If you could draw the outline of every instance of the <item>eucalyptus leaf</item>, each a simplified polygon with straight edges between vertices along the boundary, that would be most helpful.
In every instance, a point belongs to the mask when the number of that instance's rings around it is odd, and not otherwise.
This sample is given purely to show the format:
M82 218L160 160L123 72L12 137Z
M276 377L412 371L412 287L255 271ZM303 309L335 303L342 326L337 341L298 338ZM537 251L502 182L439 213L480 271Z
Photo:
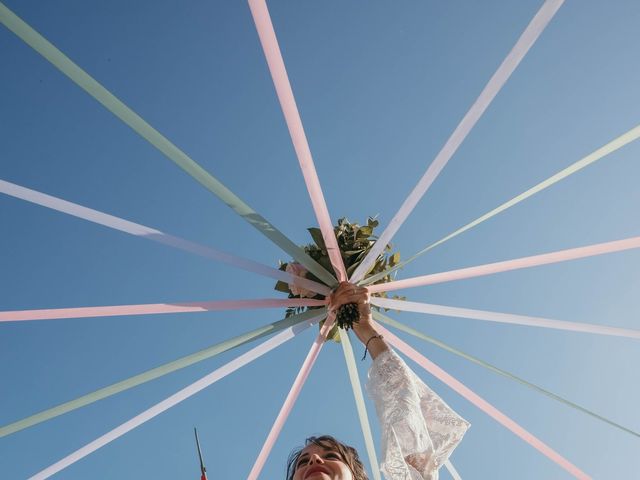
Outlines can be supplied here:
M324 251L327 251L326 247L322 233L320 229L315 227L312 227L307 229L309 232L313 240L320 249Z
M289 285L285 282L281 281L277 281L277 282L274 288L276 290L285 293L290 293Z
M363 234L367 237L369 237L373 232L373 231L372 227L366 226L362 227L361 227L358 232L359 234Z
M341 343L340 335L339 332L339 328L335 325L334 325L327 336L327 341L332 340L337 343Z
M348 267L347 270L347 275L350 276L354 272L358 265L358 263L354 263L354 264Z

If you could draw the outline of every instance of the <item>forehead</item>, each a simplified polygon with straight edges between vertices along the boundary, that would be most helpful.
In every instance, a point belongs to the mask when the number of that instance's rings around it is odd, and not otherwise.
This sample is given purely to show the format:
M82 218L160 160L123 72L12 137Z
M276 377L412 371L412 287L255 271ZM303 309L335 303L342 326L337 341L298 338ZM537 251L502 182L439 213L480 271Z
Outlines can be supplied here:
M328 451L333 451L337 452L337 450L329 445L326 445L326 447L321 446L312 443L312 444L308 445L301 451L300 456L301 457L306 454L310 455L315 453L317 454L324 453Z

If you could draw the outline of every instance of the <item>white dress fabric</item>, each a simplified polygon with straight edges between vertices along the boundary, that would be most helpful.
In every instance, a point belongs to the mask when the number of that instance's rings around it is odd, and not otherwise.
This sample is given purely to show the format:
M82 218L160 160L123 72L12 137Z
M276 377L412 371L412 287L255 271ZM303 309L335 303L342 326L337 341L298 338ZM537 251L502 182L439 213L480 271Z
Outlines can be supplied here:
M464 435L470 424L450 408L439 396L426 386L395 352L390 349L379 354L370 367L367 390L375 405L382 432L382 458L381 469L387 480L438 480L438 470L446 461Z

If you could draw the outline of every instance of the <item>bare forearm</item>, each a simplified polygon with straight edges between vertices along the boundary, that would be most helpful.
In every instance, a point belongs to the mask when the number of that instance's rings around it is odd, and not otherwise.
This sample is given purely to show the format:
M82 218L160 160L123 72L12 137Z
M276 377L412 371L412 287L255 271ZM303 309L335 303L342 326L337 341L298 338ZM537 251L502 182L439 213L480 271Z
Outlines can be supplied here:
M372 359L375 359L377 356L385 351L389 350L389 347L384 340L378 333L370 323L367 324L360 327L355 327L354 331L369 353Z

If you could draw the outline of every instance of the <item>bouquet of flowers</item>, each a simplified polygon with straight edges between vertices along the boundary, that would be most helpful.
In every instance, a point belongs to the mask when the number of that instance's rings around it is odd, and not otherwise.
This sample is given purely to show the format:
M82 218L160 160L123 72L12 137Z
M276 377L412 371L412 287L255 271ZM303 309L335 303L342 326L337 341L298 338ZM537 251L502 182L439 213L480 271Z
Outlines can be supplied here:
M340 219L334 229L340 251L348 276L350 276L364 259L377 239L373 230L380 224L375 218L369 217L366 225L360 225L345 218ZM307 228L314 242L303 247L305 252L328 271L332 272L333 270L320 229L315 227ZM358 321L358 312L356 304L345 304L338 310L336 317L336 324L329 334L327 338L339 342L338 328L349 329ZM392 253L392 245L387 245L383 253L378 256L372 268L366 273L365 278L384 271L398 264L400 260L399 252ZM323 296L299 286L289 284L279 280L275 285L275 289L288 294L289 298L304 298L323 299ZM286 272L320 282L313 274L309 272L300 264L294 261L285 263L281 261L279 268ZM311 309L320 307L291 307L286 310L286 317ZM373 283L385 283L393 280L395 276L390 274ZM387 297L386 291L372 294L374 296ZM403 297L393 295L393 298L404 299Z

